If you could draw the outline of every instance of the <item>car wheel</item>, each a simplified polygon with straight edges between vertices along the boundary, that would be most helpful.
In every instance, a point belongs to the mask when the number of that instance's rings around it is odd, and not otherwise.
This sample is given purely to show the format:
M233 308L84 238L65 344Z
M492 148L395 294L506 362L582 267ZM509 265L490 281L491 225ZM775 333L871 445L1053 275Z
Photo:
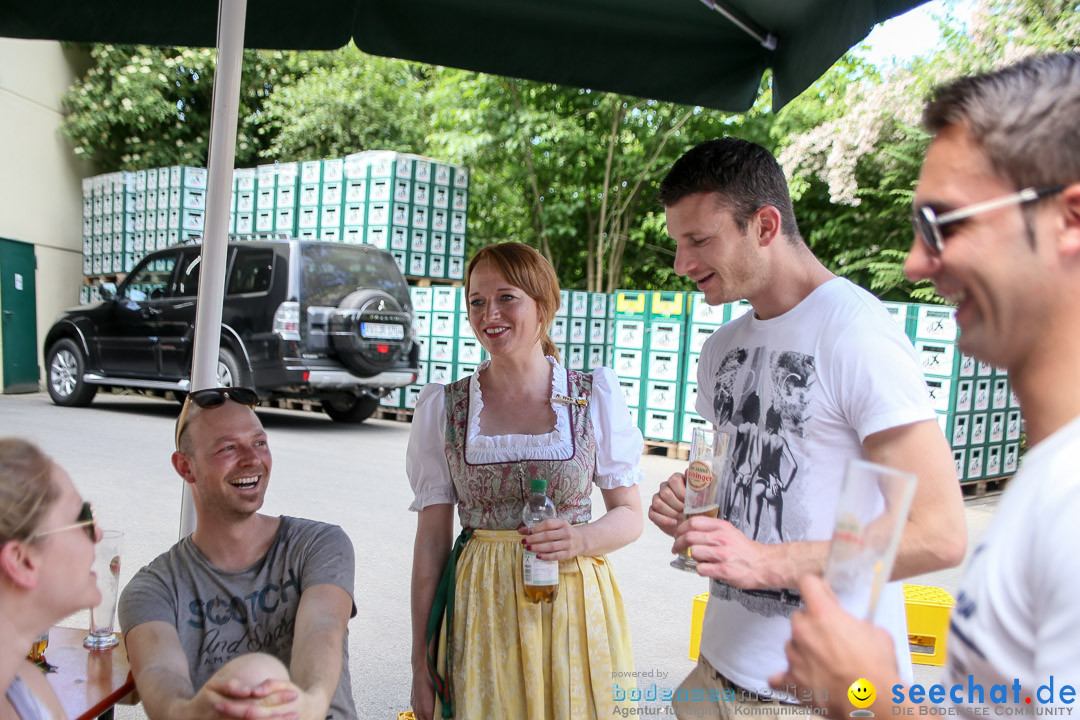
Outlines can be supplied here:
M51 345L46 357L47 375L47 389L53 402L62 406L86 406L92 401L98 389L97 385L86 383L83 378L86 368L85 358L76 343L70 339L64 338Z
M217 387L246 386L246 377L232 352L224 348L220 347L216 373Z
M321 402L323 409L330 418L336 422L355 423L361 423L372 415L379 406L379 399L369 396L338 395L331 397L323 398Z

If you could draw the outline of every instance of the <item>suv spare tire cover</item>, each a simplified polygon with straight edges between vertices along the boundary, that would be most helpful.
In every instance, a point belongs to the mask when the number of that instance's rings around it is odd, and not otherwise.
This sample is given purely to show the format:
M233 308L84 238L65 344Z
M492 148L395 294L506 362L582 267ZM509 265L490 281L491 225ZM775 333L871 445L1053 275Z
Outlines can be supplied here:
M359 335L359 324L353 321L356 316L366 311L400 313L404 312L397 300L384 291L373 289L362 289L350 293L338 303L337 309L330 317L330 335L331 343L342 362L353 373L363 376L371 376L390 369L406 354L410 343L408 329L403 340L389 340L383 342L390 346L390 351L386 353L359 350L355 345L355 338L351 335L342 335L347 318L354 334Z

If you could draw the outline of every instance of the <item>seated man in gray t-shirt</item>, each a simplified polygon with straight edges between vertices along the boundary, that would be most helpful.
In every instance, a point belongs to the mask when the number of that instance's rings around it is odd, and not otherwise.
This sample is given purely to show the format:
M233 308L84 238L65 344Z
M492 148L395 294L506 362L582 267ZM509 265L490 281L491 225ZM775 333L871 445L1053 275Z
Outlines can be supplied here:
M140 570L125 587L118 609L136 686L151 720L228 716L245 718L254 704L283 718L349 720L357 717L349 676L347 622L356 612L353 598L354 557L351 542L340 527L307 520L259 515L273 463L264 430L250 407L232 399L248 400L242 389L214 408L188 402L178 424L177 450L172 457L174 467L190 488L198 516L197 530Z

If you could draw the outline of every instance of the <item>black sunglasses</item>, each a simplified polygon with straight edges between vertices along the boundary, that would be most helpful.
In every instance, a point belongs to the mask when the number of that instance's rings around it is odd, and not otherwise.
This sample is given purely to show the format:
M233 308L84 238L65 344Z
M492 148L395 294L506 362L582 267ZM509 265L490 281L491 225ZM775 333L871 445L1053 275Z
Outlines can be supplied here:
M963 220L979 214L1007 206L1024 204L1064 190L1065 184L1040 188L1029 187L1013 193L959 208L939 214L932 207L922 206L914 208L912 220L916 234L921 237L933 255L940 255L944 245L944 237L941 231L942 226Z
M84 528L91 540L96 543L97 539L97 525L92 506L89 502L83 502L76 523L60 527L31 534L27 539L28 542L34 540L39 537L77 528Z
M261 402L255 390L245 387L221 387L193 391L188 393L177 421L175 437L176 449L179 450L179 442L186 423L189 407L192 402L203 409L220 407L229 399L240 404L250 407L255 407Z

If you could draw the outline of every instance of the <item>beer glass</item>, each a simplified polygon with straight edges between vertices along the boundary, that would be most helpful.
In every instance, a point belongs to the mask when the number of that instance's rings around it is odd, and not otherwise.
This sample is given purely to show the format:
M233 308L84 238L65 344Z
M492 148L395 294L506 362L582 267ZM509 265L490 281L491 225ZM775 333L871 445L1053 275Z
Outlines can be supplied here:
M824 576L847 610L868 620L872 619L881 590L890 577L897 550L913 497L917 480L913 474L862 460L853 459L848 461L837 509L836 519Z
M714 518L718 516L719 504L724 495L723 490L732 432L698 428L693 429L688 469L685 474L686 482L686 492L684 502L684 520L699 514ZM698 564L691 556L689 547L670 563L672 567L694 573Z
M91 649L108 648L118 644L119 640L115 633L115 618L118 598L119 584L120 559L123 537L123 532L109 530L102 533L103 537L95 547L95 557L93 568L101 595L101 601L97 606L90 609L90 620L89 633L83 642L84 647Z

